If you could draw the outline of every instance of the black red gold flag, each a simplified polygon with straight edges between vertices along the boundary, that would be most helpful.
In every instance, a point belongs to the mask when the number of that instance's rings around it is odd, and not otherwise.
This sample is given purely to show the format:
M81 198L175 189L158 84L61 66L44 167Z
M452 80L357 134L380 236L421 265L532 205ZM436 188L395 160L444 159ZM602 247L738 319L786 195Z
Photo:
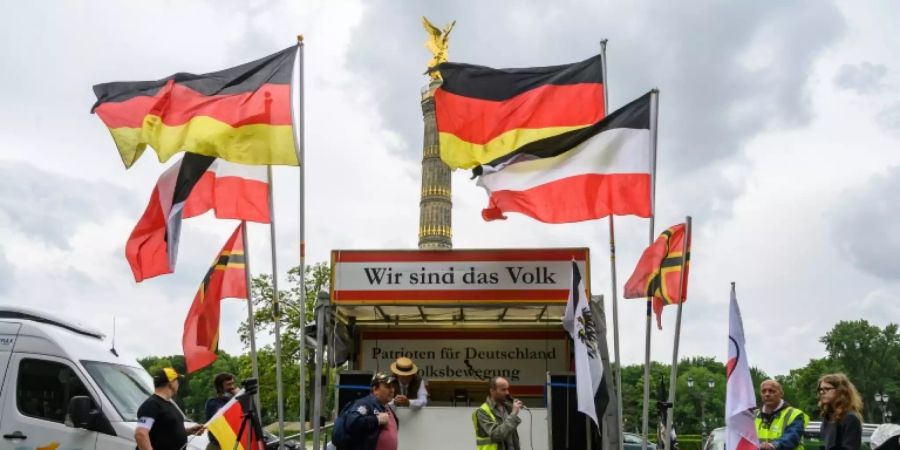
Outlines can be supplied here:
M178 73L156 81L114 82L95 85L93 89L97 99L91 111L99 116L111 133L126 168L131 167L149 144L157 152L160 162L164 162L178 152L185 151L221 158L236 163L256 165L298 165L292 127L291 103L292 73L297 47L293 46L260 59L224 70L204 74Z
M466 169L490 163L529 143L595 124L605 116L604 104L602 58L598 55L578 63L547 67L499 69L467 64L445 62L436 67L444 80L434 94L437 126L442 160L453 169L461 168Z

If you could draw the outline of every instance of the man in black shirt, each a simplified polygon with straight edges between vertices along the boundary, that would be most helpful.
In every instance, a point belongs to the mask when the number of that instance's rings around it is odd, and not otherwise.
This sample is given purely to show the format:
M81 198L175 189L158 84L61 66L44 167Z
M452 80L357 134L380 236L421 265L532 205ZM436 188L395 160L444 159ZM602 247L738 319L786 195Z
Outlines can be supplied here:
M135 432L135 439L138 450L181 450L187 442L187 435L204 431L202 425L196 425L186 428L184 427L185 418L181 410L177 407L172 399L179 389L179 379L184 378L171 368L164 368L153 373L153 378L155 391L137 410L138 422Z
M205 405L206 419L208 422L224 405L228 403L237 391L237 387L235 383L235 376L229 373L219 373L214 379L214 385L216 392L216 396L208 399ZM212 433L208 433L209 443L206 450L219 450L220 446Z

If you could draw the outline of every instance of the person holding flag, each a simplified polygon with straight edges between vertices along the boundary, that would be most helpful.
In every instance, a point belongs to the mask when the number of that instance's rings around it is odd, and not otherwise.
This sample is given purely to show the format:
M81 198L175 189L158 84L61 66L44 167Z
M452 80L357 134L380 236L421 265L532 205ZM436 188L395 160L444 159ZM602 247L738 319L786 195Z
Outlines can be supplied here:
M726 450L757 450L759 446L754 417L752 412L756 407L756 401L747 356L741 315L737 301L734 283L732 283L731 298L730 298L728 358L726 366L726 378L727 376L725 417L726 427Z

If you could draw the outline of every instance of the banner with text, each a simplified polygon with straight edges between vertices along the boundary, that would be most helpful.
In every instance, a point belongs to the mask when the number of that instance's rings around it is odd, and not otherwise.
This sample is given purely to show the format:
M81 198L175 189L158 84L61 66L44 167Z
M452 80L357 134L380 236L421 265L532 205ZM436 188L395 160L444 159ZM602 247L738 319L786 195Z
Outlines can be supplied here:
M485 381L494 376L502 376L508 379L519 393L542 394L547 372L569 371L569 350L565 332L561 330L514 331L468 330L383 330L362 332L359 359L359 369L366 371L388 371L391 363L399 356L411 357L419 369L419 373L428 380L455 381Z
M437 305L512 303L565 304L568 298L571 273L570 261L575 260L583 274L589 274L589 253L587 248L550 249L449 250L445 251L413 250L376 251L364 250L332 250L332 301L339 305L409 304L414 303ZM590 292L589 275L585 279L586 295Z

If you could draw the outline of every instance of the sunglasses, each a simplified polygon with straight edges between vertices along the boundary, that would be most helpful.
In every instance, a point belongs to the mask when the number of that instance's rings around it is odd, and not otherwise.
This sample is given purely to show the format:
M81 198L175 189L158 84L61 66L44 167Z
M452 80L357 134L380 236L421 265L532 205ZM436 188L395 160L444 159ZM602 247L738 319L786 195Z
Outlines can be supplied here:
M821 395L822 394L823 394L826 392L836 389L835 387L821 387L817 389L817 393Z

